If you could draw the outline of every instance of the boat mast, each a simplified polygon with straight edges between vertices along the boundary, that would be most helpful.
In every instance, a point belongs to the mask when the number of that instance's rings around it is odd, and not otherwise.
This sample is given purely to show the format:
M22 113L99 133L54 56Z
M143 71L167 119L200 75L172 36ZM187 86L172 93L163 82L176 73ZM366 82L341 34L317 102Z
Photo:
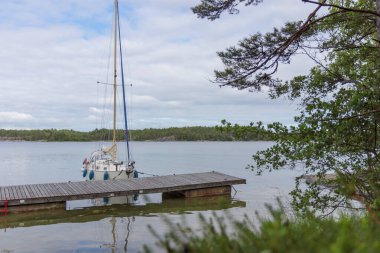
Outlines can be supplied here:
M118 0L115 0L114 3L114 80L113 87L114 91L113 117L113 146L116 145L116 93L117 85L116 81L117 75L117 65L116 61L117 53L117 24L118 4Z
M119 46L119 50L121 75L122 87L123 101L124 117L125 137L127 148L127 162L129 166L131 163L131 158L129 144L129 139L128 120L126 106L125 86L124 72L123 69L124 69L123 64L123 56L122 52L121 39L120 24L119 11L117 14L118 23L117 21L118 26Z

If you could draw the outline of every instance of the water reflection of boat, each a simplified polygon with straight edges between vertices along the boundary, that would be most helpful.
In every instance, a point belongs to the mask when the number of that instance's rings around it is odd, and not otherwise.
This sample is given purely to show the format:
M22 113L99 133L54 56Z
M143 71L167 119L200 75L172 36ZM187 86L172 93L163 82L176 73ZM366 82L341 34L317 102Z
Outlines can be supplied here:
M191 199L170 199L164 200L160 203L148 203L144 205L135 205L127 204L121 205L99 206L70 210L57 209L53 211L39 211L27 213L19 213L9 214L7 218L7 224L0 222L0 228L29 227L34 226L55 224L64 223L81 223L101 220L110 217L122 217L145 216L154 216L167 213L173 214L184 214L195 211L220 210L236 207L245 207L246 203L242 201L237 201L228 196L220 196L216 197L212 197Z
M112 253L117 252L119 251L117 241L118 243L117 236L116 226L117 220L115 216L111 217L110 222L112 227L111 230L112 238L112 242L103 244L102 247L108 248L112 250L111 251ZM126 217L127 223L125 227L126 231L127 231L125 236L123 245L123 251L126 253L128 250L128 246L129 238L131 230L131 224L134 220L134 217ZM125 218L120 218L123 219Z
M112 110L113 114L112 145L110 146L101 145L98 150L94 151L89 157L84 159L82 169L83 177L90 180L126 179L130 178L137 177L137 173L134 169L134 162L131 158L130 151L127 112L125 88L123 66L123 60L120 29L118 0L114 0L114 29L113 52L113 70L112 74L113 80L112 84L113 88L112 100L113 108ZM126 149L126 161L118 160L117 153L118 148L117 143L117 128L116 124L117 116L117 89L119 85L117 84L118 70L119 70L121 78L122 96L123 120ZM120 68L116 67L118 66L117 60L119 60ZM107 133L103 138L109 137ZM107 85L109 83L103 83Z
M121 205L131 203L133 203L138 200L139 195L135 195L131 196L124 196L112 197L108 197L93 199L88 200L91 202L91 206L95 206L112 205Z

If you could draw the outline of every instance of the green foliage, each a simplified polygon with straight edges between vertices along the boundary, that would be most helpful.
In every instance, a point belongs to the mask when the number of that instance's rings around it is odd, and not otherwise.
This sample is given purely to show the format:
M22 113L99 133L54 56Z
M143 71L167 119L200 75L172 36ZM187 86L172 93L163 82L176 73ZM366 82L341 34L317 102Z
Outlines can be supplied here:
M237 1L233 0L201 0L201 4L193 8L192 7L193 12L197 14L199 18L207 18L211 20L215 20L215 19L219 18L223 11L227 11L231 14L235 14L239 13L238 9L235 7L240 3L245 1L245 5L255 5L263 1L261 0L241 0Z
M225 120L221 120L222 126L218 126L215 128L222 132L229 133L234 140L244 141L251 140L264 140L268 141L273 140L274 137L273 137L269 131L267 131L262 122L257 122L256 124L252 123L251 124L247 126L243 126L236 124L233 125Z
M226 68L215 72L215 81L223 86L227 86L254 91L269 90L270 97L274 99L284 96L299 103L300 113L295 119L296 125L289 127L276 122L265 127L266 134L277 143L267 150L261 151L254 155L255 164L250 168L259 174L265 171L277 170L285 167L292 168L304 168L304 174L316 174L320 179L305 188L300 186L302 177L297 179L296 189L292 192L295 208L306 209L310 207L314 210L326 211L343 206L351 206L353 196L360 199L366 207L380 212L380 144L379 140L380 130L380 41L380 1L365 0L355 1L303 1L315 5L315 9L306 20L290 22L265 34L258 33L241 40L237 45L218 53ZM305 54L317 64L306 75L298 76L286 81L279 80L275 75L280 64L288 64L300 53ZM233 0L226 1L204 0L192 10L199 16L211 19L219 18L221 13L235 8L242 3L249 4L249 1ZM250 129L245 126L232 125L225 122L223 127L238 134L246 132L256 132L260 129L264 129L261 124L251 124ZM318 185L323 179L323 175L334 173L337 177L331 180L329 190Z
M0 140L13 140L36 141L89 141L91 140L88 135L82 132L71 130L43 129L45 130L10 130L0 129Z
M150 229L157 239L157 246L167 252L221 253L228 252L260 252L287 253L291 252L326 253L370 253L380 252L380 241L378 236L380 232L380 226L374 224L368 216L361 217L353 216L344 216L339 219L328 218L324 219L311 215L289 218L282 209L273 209L268 207L271 217L266 219L258 217L259 222L255 222L247 216L241 221L237 221L230 216L226 219L215 215L207 219L201 213L198 218L202 229L191 229L186 222L172 223L168 217L165 221L169 228L169 232L164 235L160 235L151 226ZM153 252L151 248L145 247L145 252Z
M213 127L187 127L177 128L158 129L131 130L129 133L130 140L135 141L223 141L242 140L246 141L251 140L265 140L264 136L254 134L242 136L243 135L236 136L228 131L220 131L219 128ZM83 132L71 130L59 130L55 129L35 130L10 130L0 129L0 140L13 140L36 141L95 141L112 140L112 130L106 129L98 129L88 132ZM125 139L125 132L122 130L117 130L117 140L121 141Z
M228 134L220 132L214 127L184 127L180 128L176 127L161 129L153 129L135 130L131 132L131 139L138 141L146 140L167 141L195 141L193 140L202 141L231 141L232 139Z

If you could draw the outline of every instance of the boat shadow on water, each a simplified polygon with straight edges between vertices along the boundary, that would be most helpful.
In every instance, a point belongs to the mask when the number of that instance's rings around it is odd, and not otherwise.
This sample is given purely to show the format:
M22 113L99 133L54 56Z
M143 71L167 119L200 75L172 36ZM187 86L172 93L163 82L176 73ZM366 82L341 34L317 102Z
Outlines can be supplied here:
M237 207L246 207L246 202L232 199L230 196L217 196L215 197L208 197L185 199L187 198L168 199L164 199L159 203L146 203L142 205L137 205L129 202L124 204L115 204L109 205L102 199L98 200L104 204L100 206L93 206L68 210L59 208L55 209L36 211L25 213L13 213L0 217L0 229L23 227L27 227L65 223L81 223L101 220L110 217L157 216L163 214L185 214L197 211L222 210ZM108 203L114 201L110 197Z

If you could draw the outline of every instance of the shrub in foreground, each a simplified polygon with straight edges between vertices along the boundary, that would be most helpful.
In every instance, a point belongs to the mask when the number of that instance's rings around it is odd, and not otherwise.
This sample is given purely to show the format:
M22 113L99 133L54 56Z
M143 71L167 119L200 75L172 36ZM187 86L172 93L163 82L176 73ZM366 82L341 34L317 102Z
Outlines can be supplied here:
M370 253L380 252L380 226L368 216L343 216L338 219L330 218L322 218L311 215L304 217L289 218L282 209L276 210L269 208L271 218L267 219L259 218L259 222L255 222L247 216L240 222L231 217L227 218L218 217L215 213L210 219L200 214L199 219L201 230L190 228L185 222L179 223L173 223L168 219L164 219L170 229L168 233L160 236L153 228L149 228L157 239L157 246L167 252L192 252L201 253L245 252L278 253L305 252L344 253L357 252ZM154 250L148 247L144 247L144 252L153 252Z

